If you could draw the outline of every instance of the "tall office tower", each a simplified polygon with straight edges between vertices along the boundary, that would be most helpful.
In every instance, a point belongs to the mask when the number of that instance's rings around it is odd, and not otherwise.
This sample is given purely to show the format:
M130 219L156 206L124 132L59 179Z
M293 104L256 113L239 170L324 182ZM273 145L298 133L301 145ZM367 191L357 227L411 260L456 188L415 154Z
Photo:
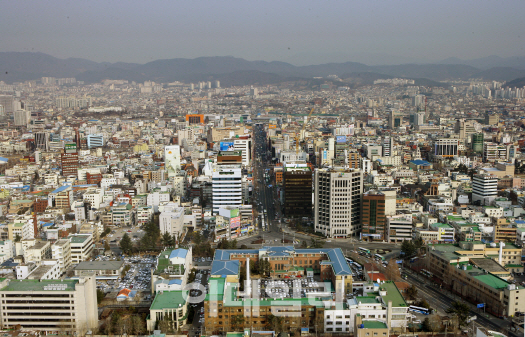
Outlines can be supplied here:
M416 114L415 123L413 123L417 126L423 125L424 124L424 120L425 114L424 112L417 112Z
M497 186L498 180L496 176L480 174L476 174L473 178L472 187L472 202L474 203L478 202L482 205L490 205L494 200L497 196Z
M9 115L14 112L15 109L14 108L15 105L14 98L12 95L0 95L0 105L3 106L4 110L4 115Z
M362 196L362 207L361 211L362 217L362 233L361 235L364 239L366 237L372 240L380 240L378 241L386 240L387 234L387 227L386 216L395 215L396 213L396 190L389 191L369 191Z
M284 195L284 216L297 218L304 217L311 217L312 213L312 172L306 163L284 163L283 183Z
M455 133L458 134L460 139L465 139L469 137L472 134L476 133L476 130L474 124L476 123L472 120L466 120L462 118L456 120L455 129Z
M485 124L488 125L494 125L498 124L499 120L499 116L495 114L488 112L486 112L485 115Z
M412 97L412 104L413 106L420 107L424 105L425 100L425 96L423 95L414 95L416 96Z
M484 134L482 133L475 133L471 135L471 142L472 150L476 153L483 153L484 143Z
M176 176L179 171L180 171L181 167L180 161L181 153L179 145L171 145L169 146L165 146L164 153L165 170L167 171L169 177Z
M315 171L314 194L314 208L315 230L329 237L345 238L356 234L361 230L360 221L361 196L363 188L363 174L361 170L338 168L318 169Z
M402 116L398 115L394 110L390 110L388 114L388 127L391 129L397 128L397 127L401 126L402 118Z
M30 123L31 119L31 115L30 111L22 110L17 110L13 112L14 120L14 125L17 126L26 126Z
M258 88L253 88L253 86L250 90L250 96L254 97L258 97Z
M234 139L234 150L237 151L241 151L242 155L242 164L245 166L249 166L251 161L252 146L251 145L251 139Z
M61 156L62 176L66 177L71 176L77 176L78 174L79 163L78 152L74 152L76 153L62 153Z
M220 82L221 81L217 80L215 82L215 88L220 88Z
M34 135L34 140L36 148L40 149L44 151L48 151L49 147L49 134L46 132L36 132Z
M453 157L458 155L459 140L457 139L452 139L442 138L434 141L434 154L437 156L449 157Z
M384 157L388 157L393 156L393 138L390 136L386 136L383 138L382 147L382 152Z
M212 193L213 213L218 214L220 207L230 206L238 207L243 204L242 195L242 176L241 165L234 165L216 165L213 170L212 177Z

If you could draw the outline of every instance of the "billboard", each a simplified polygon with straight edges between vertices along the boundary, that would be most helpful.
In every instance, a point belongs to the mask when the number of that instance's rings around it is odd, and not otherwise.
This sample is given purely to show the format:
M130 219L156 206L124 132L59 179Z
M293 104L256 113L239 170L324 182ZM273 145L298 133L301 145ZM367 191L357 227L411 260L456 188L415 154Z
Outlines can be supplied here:
M234 142L220 142L220 151L233 151L234 149Z
M240 225L240 217L235 217L230 219L230 227L231 229L238 228Z
M336 136L336 142L339 143L346 143L346 136Z
M327 160L327 152L325 149L323 152L323 160Z
M66 143L64 146L65 152L68 153L76 153L77 151L77 144L75 143Z
M269 124L268 128L269 126L269 129L276 129L277 127L277 125L273 124Z

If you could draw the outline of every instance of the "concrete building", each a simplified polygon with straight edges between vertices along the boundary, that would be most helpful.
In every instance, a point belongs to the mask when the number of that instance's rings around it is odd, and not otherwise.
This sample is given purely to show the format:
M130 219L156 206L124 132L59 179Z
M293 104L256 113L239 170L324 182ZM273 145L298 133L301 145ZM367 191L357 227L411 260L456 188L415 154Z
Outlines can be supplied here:
M229 206L239 207L243 203L242 192L242 174L240 165L215 165L213 169L212 178L212 193L213 213L217 214L220 207Z
M387 216L391 216L396 214L396 190L386 190L382 191L372 190L363 194L362 199L361 218L362 216L362 228L361 237L370 240L377 240L382 241L387 239L387 224L386 220Z
M121 274L124 267L124 261L85 261L81 262L74 268L75 276L82 276L95 274L97 279L115 279L119 278Z
M412 223L413 221L411 215L398 215L396 216L387 216L387 222L386 240L387 242L396 243L406 241L411 241L413 238L413 227Z
M496 176L490 175L485 175L477 174L473 176L472 191L472 202L475 203L477 202L481 205L490 205L494 201L497 196L497 184L498 180Z
M71 250L71 241L68 239L60 239L53 243L51 247L51 251L52 259L57 260L60 268L61 274L65 273L70 267L72 263Z
M284 191L283 198L283 213L285 217L292 218L311 217L312 213L312 171L306 164L292 163L291 164L285 163L283 169L283 187Z
M165 146L164 151L164 155L165 169L168 173L168 177L175 176L177 175L181 168L180 157L181 159L181 151L179 145L172 145L168 146Z
M160 210L161 212L159 216L159 224L161 233L170 233L174 237L178 238L181 233L182 235L184 228L184 207L179 207L177 203L170 202L163 206Z
M352 169L335 168L331 169L318 169L315 171L314 194L314 218L315 230L329 237L345 238L351 236L357 235L361 229L360 221L361 217L361 196L363 188L363 176L362 171Z
M92 254L94 245L93 243L93 239L92 235L84 235L74 234L76 235L71 235L67 238L70 240L72 264L77 264L90 258Z
M3 329L19 325L24 329L28 329L54 333L65 330L74 331L82 335L98 327L98 315L95 276L89 276L74 280L17 280L3 279L0 283L0 313L1 325Z

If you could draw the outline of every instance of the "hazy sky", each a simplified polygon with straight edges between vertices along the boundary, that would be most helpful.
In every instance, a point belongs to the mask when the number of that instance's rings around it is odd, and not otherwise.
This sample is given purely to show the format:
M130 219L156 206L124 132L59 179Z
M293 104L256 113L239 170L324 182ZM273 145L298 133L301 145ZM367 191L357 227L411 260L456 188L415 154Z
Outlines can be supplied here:
M102 1L47 1L3 1L0 13L0 51L40 51L60 58L79 57L96 61L145 63L156 59L230 55L251 60L282 60L298 64L348 60L365 62L379 57L384 59L387 55L400 62L440 60L452 56L467 59L496 55L505 57L525 55L525 4L525 0L487 1L444 0L436 1L375 1L371 0L305 1L235 1L231 0L163 1L106 0Z

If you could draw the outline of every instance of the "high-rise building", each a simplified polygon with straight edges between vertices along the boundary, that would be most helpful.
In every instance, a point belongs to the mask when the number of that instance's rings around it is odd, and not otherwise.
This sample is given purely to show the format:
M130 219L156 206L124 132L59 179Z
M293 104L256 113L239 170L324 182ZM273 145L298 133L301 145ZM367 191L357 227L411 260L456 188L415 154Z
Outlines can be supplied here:
M36 148L46 151L49 149L49 134L46 132L36 132L34 135L34 140Z
M488 112L486 112L485 117L485 124L488 125L494 125L498 124L499 120L499 116L495 114Z
M508 161L509 147L511 146L489 142L483 142L483 161L485 162Z
M453 157L458 155L459 141L458 139L454 139L443 138L435 140L434 145L434 150L435 148L434 154L437 156L449 157Z
M396 211L396 192L394 191L369 191L362 196L362 207L361 211L362 217L362 237L365 238L382 241L387 238L387 229L386 216L395 215Z
M250 165L252 149L251 143L251 139L235 139L234 142L234 150L237 151L241 151L242 155L242 163L245 167Z
M9 115L14 112L15 108L14 110L15 103L14 105L14 97L11 95L0 95L0 105L3 106L4 113L5 115Z
M165 146L164 153L165 170L168 172L168 177L176 176L178 171L179 172L181 168L180 159L181 154L179 145L171 145L169 146Z
M78 174L79 163L78 152L76 153L62 153L61 156L62 176L66 177L69 176L75 176L75 178Z
M475 121L471 120L466 120L462 118L456 120L455 129L455 133L459 135L459 139L467 139L470 135L475 133L477 132L475 128Z
M472 202L474 203L478 202L482 205L490 205L494 200L497 196L497 185L498 181L497 177L492 175L477 174L473 176L472 189Z
M389 110L388 115L388 127L391 129L397 128L397 127L401 126L402 118L403 117L399 115L393 110Z
M30 111L22 110L17 110L13 112L14 120L14 125L17 126L26 126L30 123L31 119L31 115Z
M283 167L284 172L283 173L284 205L283 209L285 217L311 217L312 211L312 172L306 163L302 164L297 163L291 164L285 163Z
M235 206L239 207L242 203L242 178L241 165L218 165L214 166L212 174L212 193L213 213L216 214L219 212L219 208L227 206Z
M414 95L416 96L412 97L412 105L418 107L424 106L425 100L425 96L423 95Z
M471 135L471 142L472 150L476 153L483 153L484 145L484 134L482 133L475 133Z
M315 171L314 194L314 206L315 230L328 237L346 238L357 234L360 230L360 220L361 196L363 188L363 173L359 170L337 167L329 169L318 169Z
M383 138L382 147L382 152L384 157L389 157L393 155L393 138L390 136L386 136Z

